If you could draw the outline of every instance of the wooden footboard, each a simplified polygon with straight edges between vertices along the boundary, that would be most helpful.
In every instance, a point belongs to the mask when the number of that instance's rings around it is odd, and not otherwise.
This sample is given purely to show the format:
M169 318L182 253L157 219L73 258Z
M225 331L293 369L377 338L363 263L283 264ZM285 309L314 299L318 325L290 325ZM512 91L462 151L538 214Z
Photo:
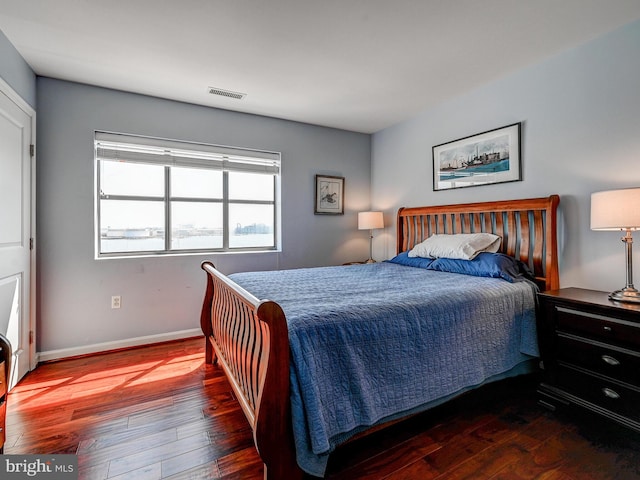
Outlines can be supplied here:
M219 364L225 373L253 430L255 445L264 464L264 479L291 479L302 478L302 472L296 463L292 432L289 393L289 345L287 324L283 311L277 303L270 301L261 301L217 271L212 263L204 261L202 268L207 274L207 287L201 315L201 327L206 339L206 363Z

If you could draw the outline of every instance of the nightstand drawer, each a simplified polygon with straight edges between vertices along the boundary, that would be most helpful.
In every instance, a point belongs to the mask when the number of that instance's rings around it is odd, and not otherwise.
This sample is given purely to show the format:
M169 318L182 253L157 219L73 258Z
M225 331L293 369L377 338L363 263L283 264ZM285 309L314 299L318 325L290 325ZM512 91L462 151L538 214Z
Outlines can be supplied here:
M640 391L625 387L615 382L566 367L560 366L557 372L557 378L562 390L604 409L632 420L640 423Z
M591 338L608 342L613 342L618 345L634 348L640 347L640 324L593 313L584 312L560 306L556 306L556 312L557 330L580 335L585 335Z
M613 348L605 344L601 344L559 334L557 340L557 355L558 361L572 364L578 366L632 385L640 385L640 353L628 350Z

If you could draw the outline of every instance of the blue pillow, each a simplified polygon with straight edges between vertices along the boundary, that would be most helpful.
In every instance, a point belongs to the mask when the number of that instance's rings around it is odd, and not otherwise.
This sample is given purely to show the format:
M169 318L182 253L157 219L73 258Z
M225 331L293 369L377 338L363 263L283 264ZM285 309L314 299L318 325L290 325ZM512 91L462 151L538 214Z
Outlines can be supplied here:
M388 262L408 266L427 269L431 263L435 260L431 258L413 257L409 257L407 251L401 253L395 257L391 259L385 261Z
M512 283L526 278L533 281L533 276L526 265L522 262L508 255L497 253L482 252L476 256L473 260L466 260L443 258L435 259L428 267L429 270L433 270L453 273L457 273L482 277L501 278Z

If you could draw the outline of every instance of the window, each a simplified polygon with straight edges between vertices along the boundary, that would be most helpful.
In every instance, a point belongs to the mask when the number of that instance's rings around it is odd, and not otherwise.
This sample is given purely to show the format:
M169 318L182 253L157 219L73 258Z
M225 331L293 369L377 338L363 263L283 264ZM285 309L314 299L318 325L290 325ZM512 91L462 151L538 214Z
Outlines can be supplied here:
M97 132L95 137L96 187L96 245L97 257L226 251L276 250L278 242L280 154L276 153Z

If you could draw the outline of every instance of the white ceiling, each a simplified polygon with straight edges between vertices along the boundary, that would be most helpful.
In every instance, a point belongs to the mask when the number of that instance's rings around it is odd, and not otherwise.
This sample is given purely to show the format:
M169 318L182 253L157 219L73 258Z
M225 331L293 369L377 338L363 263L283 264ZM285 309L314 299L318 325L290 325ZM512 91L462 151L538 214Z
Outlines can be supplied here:
M368 133L372 133L410 117L431 106L592 39L640 17L640 0L109 0L0 0L0 28L38 75L79 82L198 104ZM209 86L248 94L242 101L208 94Z

